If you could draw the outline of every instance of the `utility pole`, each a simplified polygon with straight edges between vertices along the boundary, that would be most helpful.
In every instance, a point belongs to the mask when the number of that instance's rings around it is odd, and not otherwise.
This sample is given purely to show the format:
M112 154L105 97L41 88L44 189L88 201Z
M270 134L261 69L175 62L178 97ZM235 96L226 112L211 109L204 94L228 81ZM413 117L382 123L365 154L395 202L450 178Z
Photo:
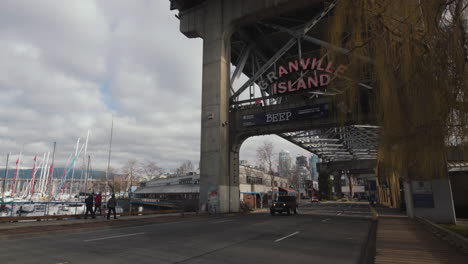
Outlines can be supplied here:
M7 157L5 171L4 178L2 186L2 203L5 199L5 195L6 181L8 173L8 166L10 153L7 153Z

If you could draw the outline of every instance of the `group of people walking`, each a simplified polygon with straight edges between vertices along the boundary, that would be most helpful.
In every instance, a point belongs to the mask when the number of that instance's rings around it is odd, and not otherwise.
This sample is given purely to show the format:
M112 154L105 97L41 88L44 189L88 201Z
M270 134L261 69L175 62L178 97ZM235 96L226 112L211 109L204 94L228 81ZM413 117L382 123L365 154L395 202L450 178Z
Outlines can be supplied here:
M88 196L85 200L86 208L85 219L87 219L88 215L89 212L94 220L96 213L97 210L99 210L99 214L102 215L102 195L100 191L97 195L94 195L94 193L88 195ZM116 217L116 211L117 201L114 194L112 194L111 198L108 200L107 205L107 218L109 221L111 212L113 212L114 218L114 219L118 219ZM94 208L93 210L93 206L94 204Z

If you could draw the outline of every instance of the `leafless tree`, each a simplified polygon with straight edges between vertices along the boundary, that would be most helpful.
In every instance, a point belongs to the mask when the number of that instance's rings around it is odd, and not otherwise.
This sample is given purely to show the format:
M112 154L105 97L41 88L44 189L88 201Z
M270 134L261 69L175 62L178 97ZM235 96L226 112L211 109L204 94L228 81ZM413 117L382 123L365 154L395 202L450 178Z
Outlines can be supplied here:
M138 163L136 159L129 159L124 165L121 169L121 170L125 177L125 182L124 186L126 191L127 190L131 187L133 183L135 178L139 176L141 171L138 167Z
M266 169L268 174L270 175L270 179L272 195L272 200L275 200L274 188L274 184L275 178L273 169L274 165L274 147L273 143L268 141L264 141L257 149L257 156L258 162L262 165L264 165Z
M106 190L106 186L108 186L110 190L111 193L115 193L115 191L120 191L120 184L115 184L115 181L116 171L113 167L109 167L107 179L105 174L107 173L103 172L98 176L98 180L93 183L93 192L105 192ZM119 185L119 187L116 186Z
M287 170L286 172L291 186L297 190L299 190L300 181L299 172L295 166L294 166Z
M186 175L187 173L192 171L194 170L192 162L190 160L186 160L181 164L177 170L177 175L182 176Z
M164 172L163 168L159 167L156 162L147 160L144 164L143 162L141 165L141 170L145 177L149 180L157 178Z
M122 189L122 187L118 178L119 177L116 172L116 169L112 167L110 167L109 166L107 183L111 191L111 193L116 193L121 191Z

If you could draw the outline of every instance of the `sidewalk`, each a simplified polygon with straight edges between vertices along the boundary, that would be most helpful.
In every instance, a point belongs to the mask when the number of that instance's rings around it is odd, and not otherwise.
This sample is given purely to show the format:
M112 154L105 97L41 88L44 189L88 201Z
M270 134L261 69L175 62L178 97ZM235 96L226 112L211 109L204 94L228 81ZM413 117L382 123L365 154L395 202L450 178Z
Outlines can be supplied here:
M439 263L451 263L455 264L459 263L468 264L468 256L446 242L441 240L428 231L420 223L411 220L405 217L385 217L379 217L376 242L376 251L375 264L422 263L426 264Z
M112 219L108 220L104 217L98 217L94 219L89 218L85 219L55 220L51 221L34 221L11 223L0 223L0 240L15 238L30 237L28 236L48 233L67 232L80 232L98 229L103 229L119 227L123 226L142 225L159 223L171 221L176 221L182 218L181 213L168 213L166 214L160 214L136 216L121 216L116 220ZM185 218L195 217L195 213L185 213Z
M399 210L401 209L393 208L389 208L385 206L379 205L381 204L376 204L374 208L380 217L406 217L406 212Z

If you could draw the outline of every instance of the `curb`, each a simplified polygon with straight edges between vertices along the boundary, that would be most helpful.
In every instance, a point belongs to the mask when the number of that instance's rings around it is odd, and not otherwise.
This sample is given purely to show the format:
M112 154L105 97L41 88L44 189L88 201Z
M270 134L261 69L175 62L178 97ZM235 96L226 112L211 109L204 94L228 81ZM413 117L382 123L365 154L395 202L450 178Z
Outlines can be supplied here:
M374 264L375 260L376 250L377 235L378 221L379 215L377 211L373 207L369 205L369 207L373 215L370 221L369 229L368 234L364 243L361 248L361 250L359 258L357 262L357 264Z
M428 230L441 239L446 241L452 245L459 249L466 254L468 254L468 239L452 231L438 225L426 219L418 217L415 217L415 219L424 225Z
M368 235L361 249L360 257L359 258L357 262L357 264L373 264L374 262L375 257L376 253L376 241L377 235L378 219L372 219L370 222Z

